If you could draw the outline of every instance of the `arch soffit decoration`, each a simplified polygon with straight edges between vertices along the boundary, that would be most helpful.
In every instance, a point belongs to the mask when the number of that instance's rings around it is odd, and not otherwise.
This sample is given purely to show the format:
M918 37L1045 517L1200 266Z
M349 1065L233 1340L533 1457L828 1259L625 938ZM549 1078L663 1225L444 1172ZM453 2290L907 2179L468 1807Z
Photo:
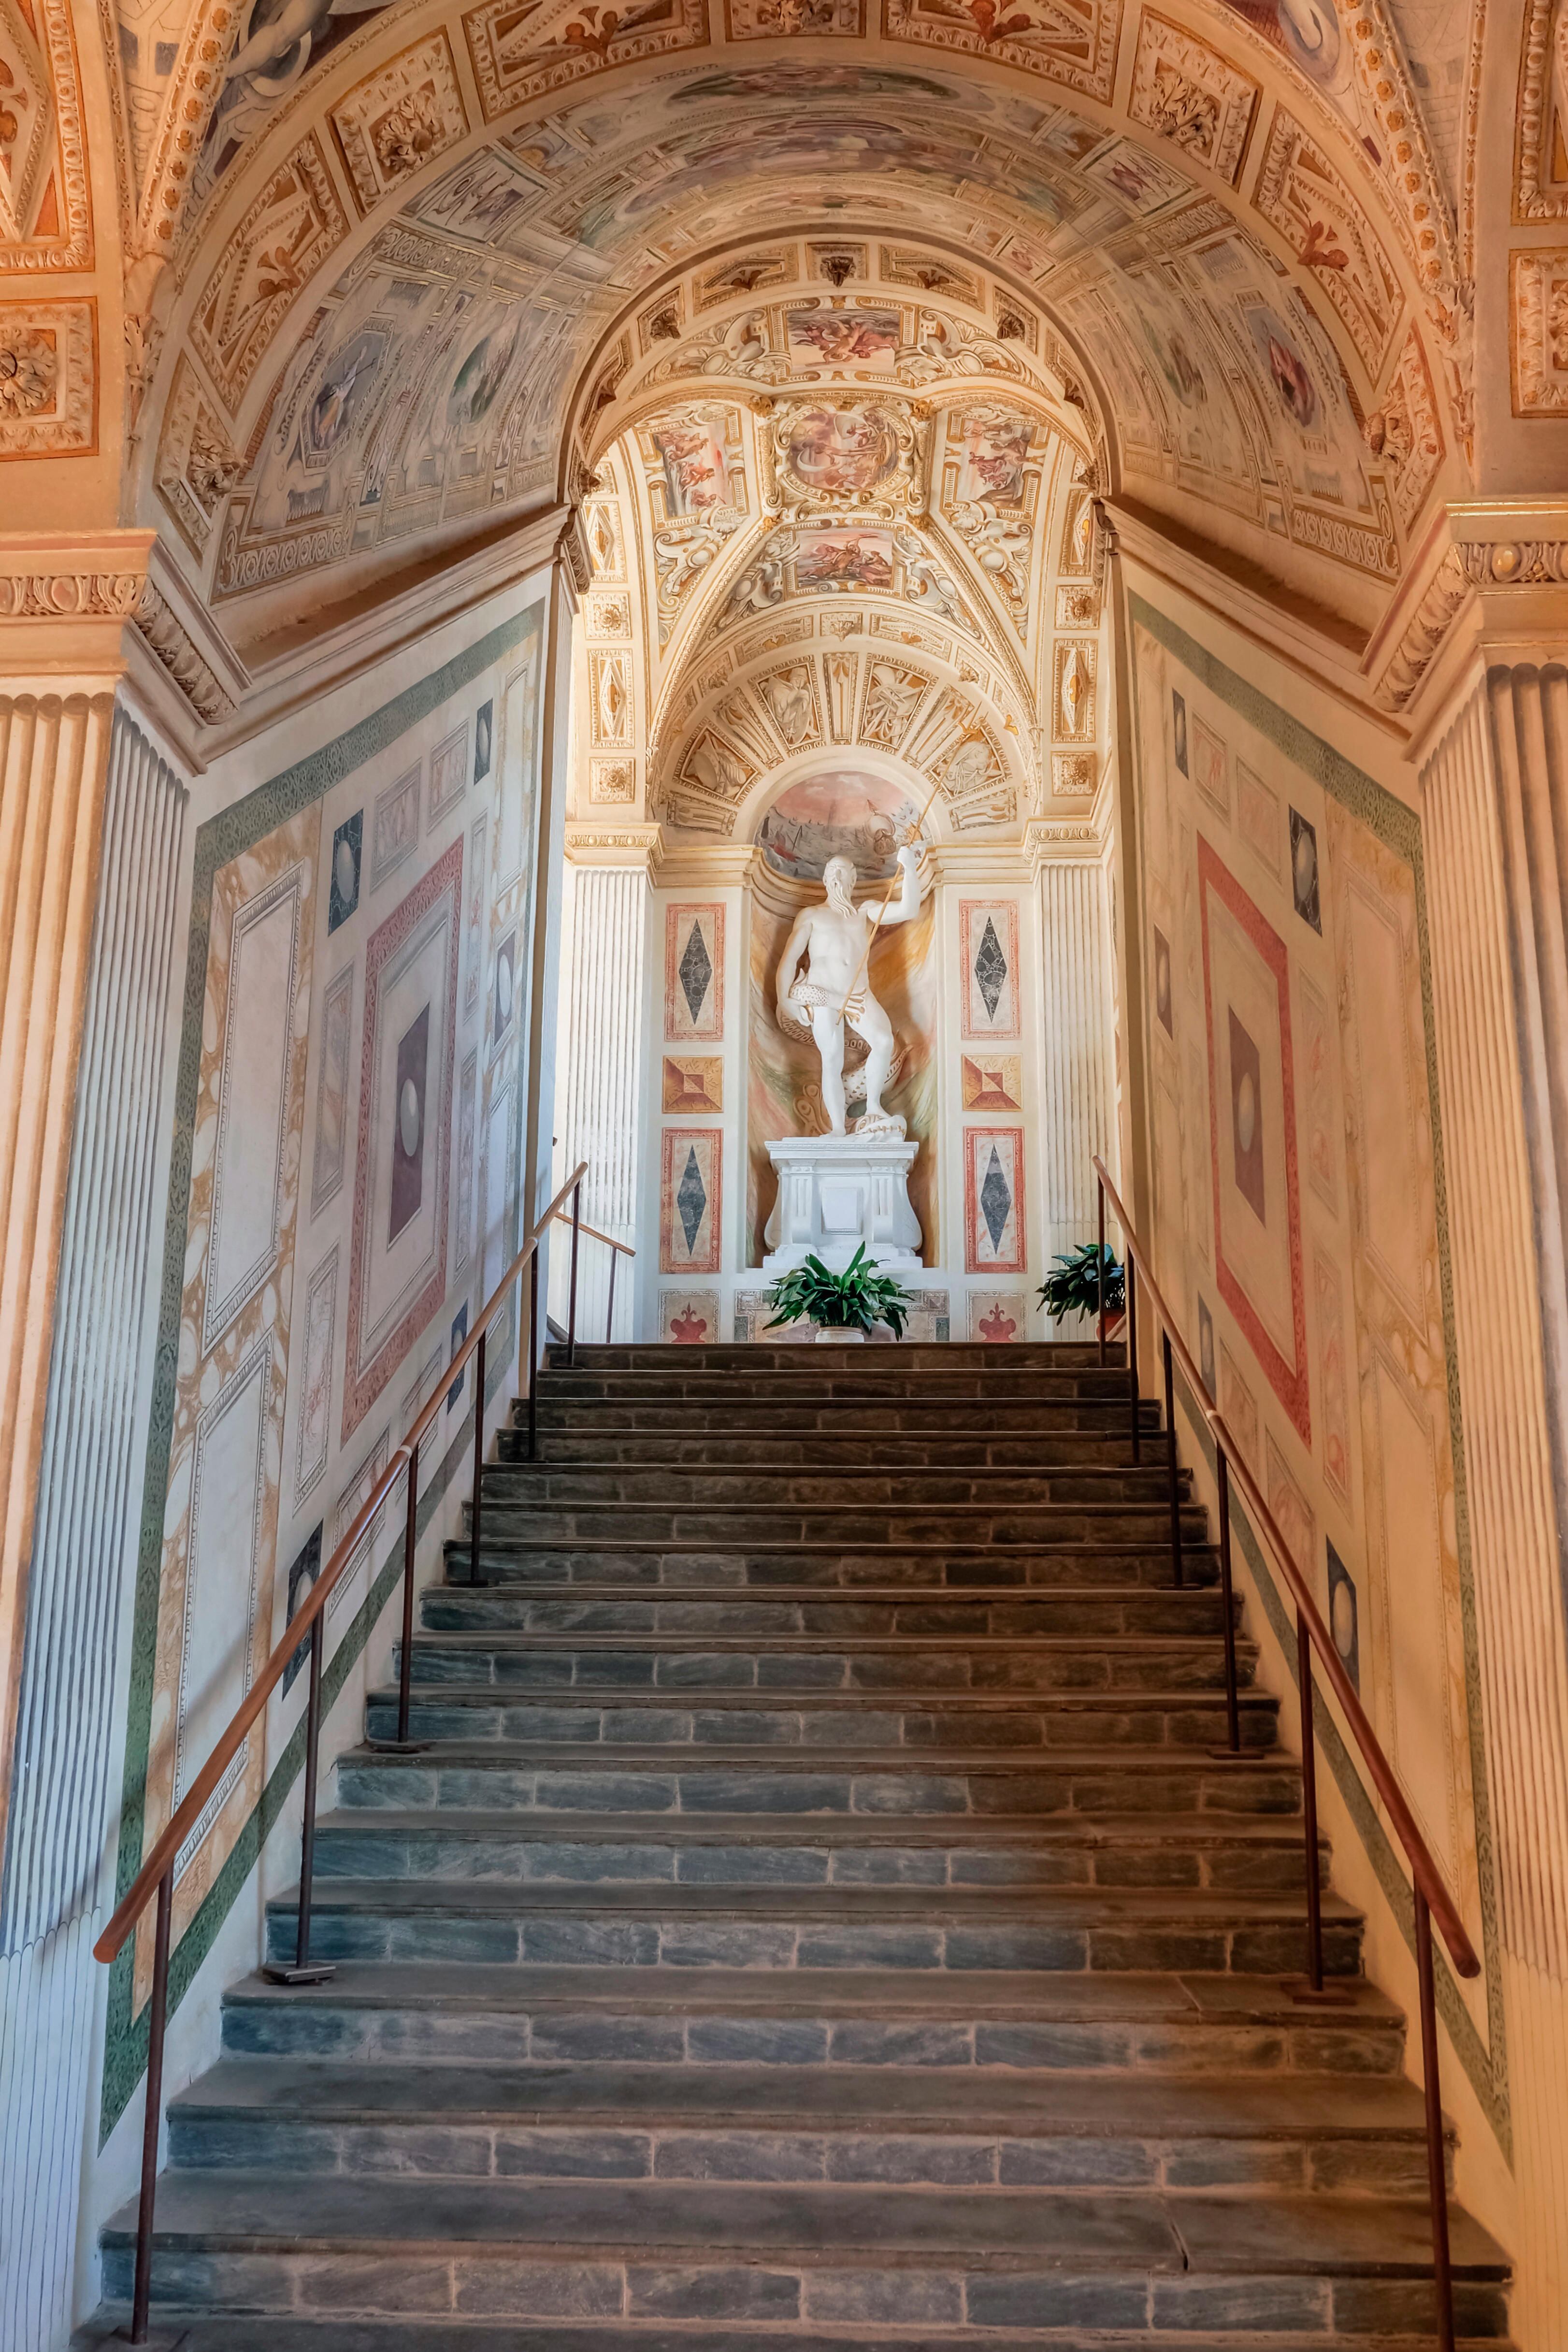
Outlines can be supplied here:
M559 482L564 419L633 373L633 345L675 250L725 226L756 250L831 148L851 244L920 240L922 200L1013 289L1029 285L1071 374L1100 396L1115 475L1152 505L1221 517L1228 534L1299 557L1370 624L1396 578L1424 506L1469 426L1450 226L1416 110L1374 6L1343 29L1341 84L1326 96L1299 68L1281 27L1196 0L1168 14L1095 0L1089 42L1065 46L1042 0L1022 0L1017 37L982 39L977 0L886 0L881 33L866 36L854 0L808 0L812 34L774 39L769 0L726 0L723 49L700 0L659 0L584 47L580 11L385 7L350 24L334 52L267 107L221 173L208 141L184 172L193 192L147 457L156 519L173 518L204 592L216 604L385 547L372 511L395 471L400 534L548 499ZM459 291L476 325L526 307L542 325L440 388L474 427L471 471L455 484L421 479L442 469L428 412L396 440L383 418L362 429L353 515L325 478L275 494L278 528L265 528L267 462L320 397L319 375L384 289L423 273L424 305L412 299L398 376L436 345ZM376 407L369 352L348 387L330 385L323 432ZM747 299L676 324L690 339L736 327Z

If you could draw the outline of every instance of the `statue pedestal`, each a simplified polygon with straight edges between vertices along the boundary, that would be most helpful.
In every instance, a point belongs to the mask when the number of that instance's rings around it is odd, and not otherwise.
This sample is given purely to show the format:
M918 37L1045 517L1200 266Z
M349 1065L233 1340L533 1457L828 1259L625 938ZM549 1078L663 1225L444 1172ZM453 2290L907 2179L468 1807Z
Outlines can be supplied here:
M761 1269L769 1278L793 1270L814 1254L833 1272L842 1272L862 1244L882 1271L897 1276L922 1271L921 1228L908 1200L907 1183L920 1144L889 1135L864 1139L853 1135L786 1138L767 1146L779 1182L778 1199L764 1232L768 1249Z

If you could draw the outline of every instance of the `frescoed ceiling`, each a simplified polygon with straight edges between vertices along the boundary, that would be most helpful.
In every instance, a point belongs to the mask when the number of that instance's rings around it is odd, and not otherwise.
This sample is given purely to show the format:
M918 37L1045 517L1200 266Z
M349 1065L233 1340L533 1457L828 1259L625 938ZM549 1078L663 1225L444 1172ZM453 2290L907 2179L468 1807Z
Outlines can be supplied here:
M1476 20L1439 0L104 0L119 112L120 277L129 308L127 365L98 364L92 319L16 321L19 390L0 394L7 455L96 448L102 404L123 399L137 478L121 513L158 523L193 593L239 650L407 562L573 495L574 470L692 381L742 405L804 381L795 325L810 297L842 310L897 300L897 338L834 378L841 387L892 379L915 401L947 381L1029 386L1074 412L1097 484L1373 632L1405 578L1435 499L1468 494L1475 449L1474 110L1464 98ZM0 123L0 241L28 273L91 262L81 83L66 0L0 0L6 85L22 100ZM1545 243L1568 210L1568 163L1552 74L1554 0L1530 0L1511 177L1514 217L1542 227L1509 276L1512 415L1568 415L1568 377ZM1002 335L1002 309L1030 320L1032 339Z

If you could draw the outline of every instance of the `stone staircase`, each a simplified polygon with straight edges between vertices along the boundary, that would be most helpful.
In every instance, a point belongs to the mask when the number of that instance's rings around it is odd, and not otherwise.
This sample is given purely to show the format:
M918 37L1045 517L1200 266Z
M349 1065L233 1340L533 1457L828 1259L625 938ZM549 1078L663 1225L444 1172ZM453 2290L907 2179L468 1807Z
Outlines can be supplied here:
M1327 1892L1327 1952L1343 2002L1299 2002L1304 1917L1298 1772L1275 1744L1277 1706L1241 1641L1243 1761L1225 1761L1220 1600L1203 1513L1184 1506L1187 1589L1172 1590L1164 1439L1132 1465L1124 1377L1080 1347L588 1349L542 1376L538 1465L514 1429L486 1471L479 1584L465 1544L425 1598L413 1662L414 1755L350 1752L319 1829L313 1952L340 1962L331 1983L283 1990L255 1976L226 1995L220 2062L171 2104L169 2168L160 2182L153 2315L193 2352L955 2352L966 2346L1379 2352L1434 2341L1421 2100L1402 2073L1404 2018L1360 1973L1360 1919ZM1483 2231L1454 2210L1460 2335L1495 2345L1506 2336L1506 2261ZM130 2295L133 2212L107 2230L101 2339ZM292 1955L292 1899L267 1906L271 1955ZM392 1688L371 1697L369 1739L394 1735Z

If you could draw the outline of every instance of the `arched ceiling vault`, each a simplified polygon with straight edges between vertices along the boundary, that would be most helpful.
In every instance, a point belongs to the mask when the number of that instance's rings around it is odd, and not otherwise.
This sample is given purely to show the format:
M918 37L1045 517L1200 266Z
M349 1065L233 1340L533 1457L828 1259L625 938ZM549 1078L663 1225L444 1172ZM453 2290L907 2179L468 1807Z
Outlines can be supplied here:
M173 529L190 584L235 643L349 593L410 557L564 496L676 395L749 404L821 386L894 388L906 407L987 385L1078 446L1108 488L1231 549L1370 630L1396 586L1431 499L1463 486L1469 393L1449 208L1380 2L1340 14L1325 0L827 0L452 1L347 7L344 0L210 0L183 24L162 110L124 66L142 244L170 260L148 302L157 377L140 421L140 515ZM800 341L811 312L898 319L859 359Z

